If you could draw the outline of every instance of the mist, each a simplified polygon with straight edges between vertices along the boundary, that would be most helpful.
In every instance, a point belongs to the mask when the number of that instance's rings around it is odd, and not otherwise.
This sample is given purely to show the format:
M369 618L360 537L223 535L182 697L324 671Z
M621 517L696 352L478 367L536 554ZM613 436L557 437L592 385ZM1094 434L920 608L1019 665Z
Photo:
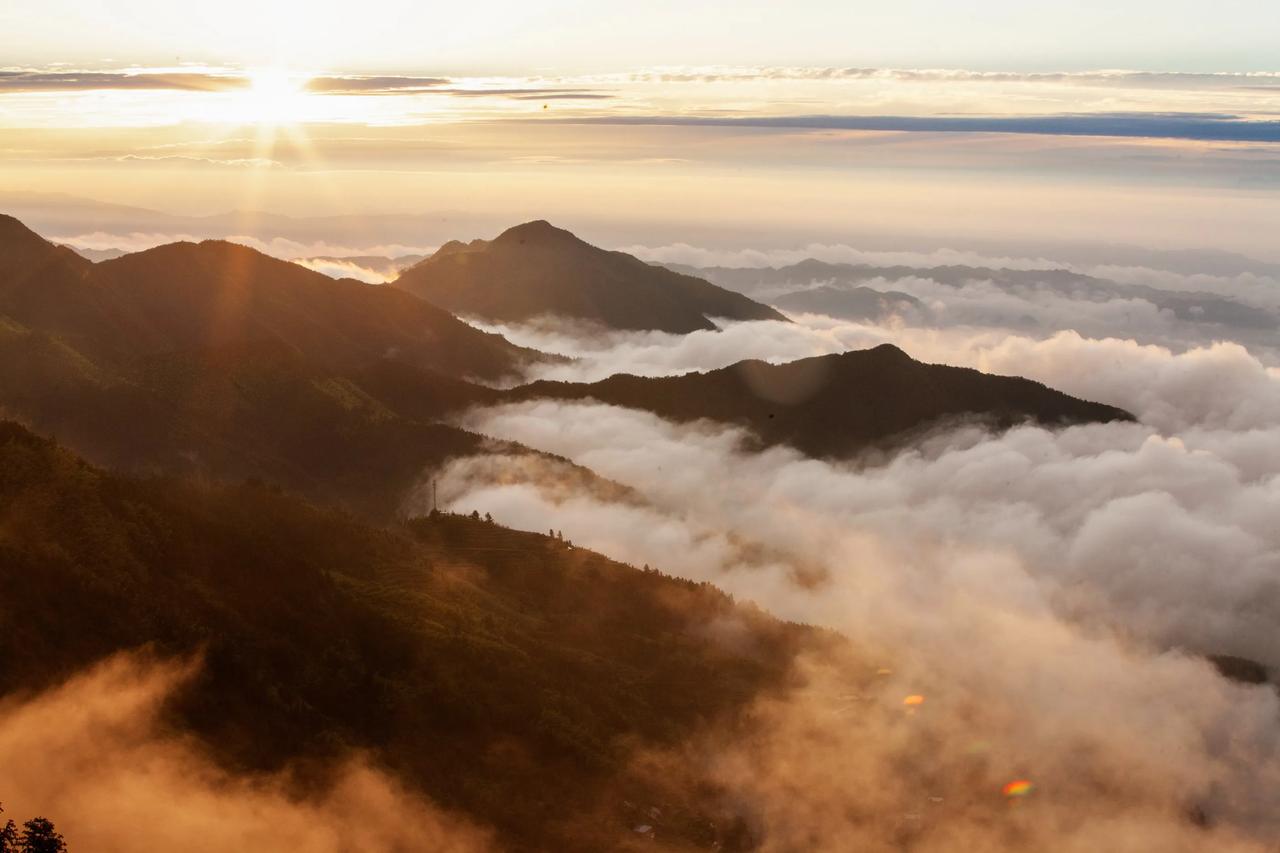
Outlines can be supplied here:
M786 447L747 453L742 432L709 422L675 425L645 413L590 403L530 402L472 411L461 422L471 429L561 455L633 490L645 500L611 501L574 487L556 462L519 457L457 460L440 477L441 498L456 509L491 511L500 522L534 530L560 528L578 544L722 587L785 618L836 628L859 650L852 661L817 656L806 664L806 686L789 697L761 698L745 736L692 738L685 754L644 757L663 772L698 767L755 817L764 850L841 849L854 838L867 849L978 849L1255 850L1276 831L1280 705L1273 687L1229 684L1205 657L1229 654L1280 668L1280 530L1280 374L1238 344L1223 342L1182 351L1065 331L1040 339L991 331L895 329L809 318L806 324L752 323L679 339L654 334L582 339L541 328L584 362L553 369L600 376L628 362L652 373L717 366L750 355L778 360L892 340L917 358L1027 376L1076 395L1127 408L1139 421L1048 430L1027 425L997 435L972 426L936 432L892 458L843 462L812 460ZM1010 805L998 794L1001 784L1022 777L1036 782L1034 797ZM902 697L920 694L926 703L908 714Z
M39 814L52 819L72 850L129 853L167 849L214 853L231 850L288 850L317 853L435 850L444 853L478 853L492 849L489 834L409 793L399 782L357 754L331 771L323 784L307 783L294 774L240 775L216 764L195 739L167 727L163 707L198 671L199 661L161 660L142 652L115 656L43 694L7 697L0 705L0 767L4 768L1 794L8 817Z

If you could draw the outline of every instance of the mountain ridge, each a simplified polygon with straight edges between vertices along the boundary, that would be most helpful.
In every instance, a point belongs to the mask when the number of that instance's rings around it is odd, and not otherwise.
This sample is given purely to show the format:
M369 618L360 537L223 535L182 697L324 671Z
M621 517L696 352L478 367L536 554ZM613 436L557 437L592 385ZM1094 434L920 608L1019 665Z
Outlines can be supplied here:
M597 324L608 329L631 331L661 331L680 334L717 328L709 317L733 320L786 320L773 309L701 279L654 266L625 253L600 249L542 219L510 227L491 240L450 241L433 255L403 271L393 284L453 312L496 322L521 322L548 314Z
M1131 414L1118 408L1075 398L1030 379L985 374L973 369L918 362L893 344L882 344L876 347L808 358L782 364L750 359L722 368L667 377L638 377L621 373L595 383L577 384L542 380L507 391L507 399L590 400L644 410L679 423L706 419L747 429L763 446L788 445L817 458L844 458L899 446L916 433L967 420L1000 430L1026 423L1055 427L1094 422L1135 420Z

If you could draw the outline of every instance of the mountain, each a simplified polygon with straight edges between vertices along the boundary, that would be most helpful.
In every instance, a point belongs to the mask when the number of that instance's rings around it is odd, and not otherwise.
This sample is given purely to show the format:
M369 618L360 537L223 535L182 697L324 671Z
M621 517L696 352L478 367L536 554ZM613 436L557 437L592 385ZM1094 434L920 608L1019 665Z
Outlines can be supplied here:
M772 300L773 304L788 311L800 313L817 313L848 320L872 322L882 322L891 317L911 312L924 314L926 308L921 301L908 294L896 291L880 291L867 287L842 287L824 285L814 288L808 288L783 295Z
M326 277L243 247L219 242L174 244L94 264L47 242L11 219L0 224L0 406L0 410L66 442L93 462L123 470L235 481L251 478L277 483L304 496L382 519L393 517L418 481L451 458L485 451L485 438L440 421L470 406L537 397L595 398L685 421L706 418L748 427L766 444L786 443L818 456L843 456L896 443L949 419L970 418L1002 428L1025 420L1053 424L1128 417L1117 410L1078 401L1031 382L915 362L893 347L805 360L780 367L751 361L710 373L653 379L619 376L591 385L540 382L503 392L468 381L469 375L497 376L542 356L465 325L447 313L403 291ZM598 253L569 234L550 228L552 240ZM483 257L487 252L446 246L442 256ZM493 244L520 237L515 228Z
M349 368L391 354L410 363L448 373L494 380L513 373L539 355L470 327L443 310L392 288L370 289L356 281L334 279L239 245L218 241L171 244L93 264L65 249L48 243L10 217L0 218L0 253L8 259L0 266L0 313L19 323L57 335L78 349L119 360L191 349L278 343L313 361Z
M45 240L12 217L0 214L0 296L10 287L17 283L45 275L74 276L82 273L90 266L90 262L79 256L71 249L53 244Z
M893 447L927 430L958 421L971 421L1001 430L1026 422L1052 426L1134 419L1130 414L1114 407L1080 400L1023 378L988 375L972 369L921 363L890 344L871 349L809 358L779 365L751 360L713 371L657 378L616 375L596 383L581 384L541 381L512 390L508 396L518 399L546 398L572 400L591 400L645 410L675 421L688 422L705 418L749 429L763 445L788 445L817 457L848 457L864 451Z
M556 315L621 330L653 330L681 333L717 328L709 318L737 320L786 320L775 310L700 279L646 263L632 256L591 246L567 231L540 220L509 228L492 241L454 242L445 244L432 256L402 272L394 285L455 313L500 322L519 322L543 315Z
M634 751L677 744L703 726L725 722L758 694L787 688L796 653L837 643L832 635L777 621L711 587L622 564L545 535L516 532L479 519L445 514L380 528L257 485L211 486L173 480L137 479L104 472L9 421L0 426L0 698L45 688L114 652L145 647L162 657L202 655L201 674L176 699L170 720L180 733L196 736L224 766L259 772L294 766L301 784L354 749L369 753L407 785L499 832L502 850L618 850L636 822L623 803L662 804L661 832L671 841L726 842L736 817L708 791L656 786L633 772Z
M84 258L95 263L120 257L129 253L126 250L117 248L94 249L88 248L80 248L68 247Z
M832 316L855 318L867 298L858 294L869 282L877 291L888 283L909 279L925 279L950 288L960 288L971 282L985 282L1000 290L1029 299L1043 293L1096 304L1113 300L1143 300L1183 321L1221 325L1239 332L1273 333L1280 325L1280 314L1229 297L1209 292L1162 289L1139 284L1118 282L1065 269L1034 269L1030 270L952 265L922 267L835 263L808 259L791 265L762 268L690 267L671 264L673 270L702 276L723 287L794 310L820 310L815 307L801 308L820 293ZM802 296L814 282L825 284L813 297Z
M41 239L10 217L0 218L0 411L60 438L97 463L127 470L227 479L259 478L381 518L391 515L422 473L456 455L477 452L483 439L425 416L422 403L456 388L462 376L501 377L542 356L475 329L407 293L327 277L228 243L174 244L96 264ZM413 412L396 410L361 388L356 376L376 376L385 361L399 365L399 390L410 376Z

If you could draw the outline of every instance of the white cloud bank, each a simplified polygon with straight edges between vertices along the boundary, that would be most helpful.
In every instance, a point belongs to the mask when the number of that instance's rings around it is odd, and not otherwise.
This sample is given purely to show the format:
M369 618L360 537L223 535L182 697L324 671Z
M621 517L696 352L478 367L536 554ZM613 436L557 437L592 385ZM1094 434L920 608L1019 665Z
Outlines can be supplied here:
M1232 343L1180 352L1118 340L1089 340L1068 331L1043 340L996 334L884 329L833 323L794 327L779 323L730 328L720 339L628 337L625 355L588 342L593 371L634 358L654 371L754 355L781 358L893 340L919 358L1030 376L1074 394L1127 407L1141 423L1082 426L1054 432L1028 426L995 436L973 428L937 435L879 467L860 469L806 458L786 448L748 454L735 431L709 424L673 425L648 414L593 404L538 401L471 412L465 425L561 455L639 491L648 503L615 503L565 488L555 465L514 459L506 472L493 460L458 460L441 476L441 495L457 508L490 511L502 522L534 530L558 527L574 540L619 558L718 584L783 616L838 628L891 673L871 684L848 668L815 664L803 689L789 699L761 699L750 727L732 742L693 739L686 755L652 759L665 769L701 767L751 814L765 850L899 849L903 843L927 850L1260 850L1280 835L1280 703L1273 688L1227 684L1198 654L1238 655L1280 668L1280 374ZM1026 777L1041 789L1013 812L995 793L1002 781ZM926 695L918 714L904 714L902 696Z

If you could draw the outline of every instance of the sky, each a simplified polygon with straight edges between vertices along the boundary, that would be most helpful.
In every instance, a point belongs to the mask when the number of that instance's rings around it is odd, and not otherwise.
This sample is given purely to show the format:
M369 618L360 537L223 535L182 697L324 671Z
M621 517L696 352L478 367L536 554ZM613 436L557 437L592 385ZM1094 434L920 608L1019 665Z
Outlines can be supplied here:
M1211 4L1189 0L1084 0L1071 4L1001 0L962 4L941 0L903 0L894 4L835 0L807 0L786 4L760 0L696 3L656 0L643 6L563 0L532 4L516 2L428 3L376 0L358 6L330 1L262 3L237 0L215 4L128 0L104 5L55 0L38 4L6 4L0 23L7 33L7 60L23 64L173 63L300 64L342 70L402 71L429 67L449 74L625 71L648 65L782 64L791 65L849 64L1018 70L1076 70L1119 67L1149 70L1274 70L1275 34L1280 28L1280 9L1266 0L1225 0Z
M888 235L955 246L977 239L1127 242L1148 246L1228 249L1275 260L1280 188L1280 65L1275 58L1280 6L1251 0L1053 4L991 0L977 5L915 0L899 3L651 3L643 9L596 3L362 4L358 14L336 2L181 4L133 1L96 6L55 0L42 4L6 4L0 15L8 45L0 72L0 204L8 193L55 193L185 215L261 210L296 216L464 212L495 223L538 217L648 245L673 240L672 230L739 248L771 248L814 240L873 240ZM395 242L428 247L436 238L396 236L363 244Z

